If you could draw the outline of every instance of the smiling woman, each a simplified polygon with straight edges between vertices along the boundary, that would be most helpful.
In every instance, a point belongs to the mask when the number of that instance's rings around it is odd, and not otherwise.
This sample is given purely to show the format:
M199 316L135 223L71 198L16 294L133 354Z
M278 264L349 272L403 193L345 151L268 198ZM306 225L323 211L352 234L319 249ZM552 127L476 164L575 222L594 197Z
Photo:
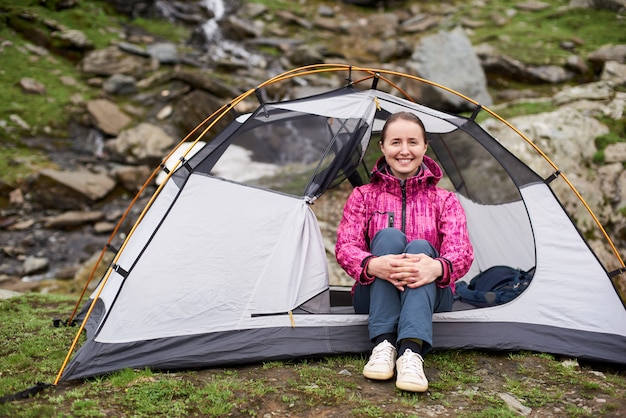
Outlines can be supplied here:
M464 211L454 193L435 186L444 175L438 164L425 154L428 147L424 125L418 116L406 110L391 114L383 127L379 143L383 156L376 164L370 184L355 188L346 203L342 220L338 228L336 249L337 261L356 282L353 288L353 305L356 313L368 314L369 339L376 345L363 371L365 377L378 380L389 380L397 369L396 387L414 392L425 392L429 387L423 368L423 358L433 346L433 313L452 310L454 282L468 272L474 258Z
M411 113L407 112L400 112L391 116L384 128L379 142L380 148L394 176L404 180L415 175L421 166L428 144L425 133L425 129L420 119Z

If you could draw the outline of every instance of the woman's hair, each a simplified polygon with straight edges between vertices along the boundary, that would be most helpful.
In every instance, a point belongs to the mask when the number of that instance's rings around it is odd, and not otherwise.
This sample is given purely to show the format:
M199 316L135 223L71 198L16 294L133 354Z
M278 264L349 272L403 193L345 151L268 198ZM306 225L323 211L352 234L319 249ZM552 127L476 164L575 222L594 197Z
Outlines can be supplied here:
M393 114L387 119L385 123L381 132L380 141L381 145L383 143L386 133L388 125L395 121L400 119L413 122L420 126L424 133L424 138L426 143L430 142L426 134L426 130L424 125L422 121L418 116L410 112L402 111Z

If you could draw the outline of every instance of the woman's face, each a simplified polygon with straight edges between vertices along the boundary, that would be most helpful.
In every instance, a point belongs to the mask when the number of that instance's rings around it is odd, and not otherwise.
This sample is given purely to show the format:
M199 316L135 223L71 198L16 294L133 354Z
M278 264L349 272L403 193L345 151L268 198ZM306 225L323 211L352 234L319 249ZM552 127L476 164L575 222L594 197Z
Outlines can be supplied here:
M425 134L420 125L412 121L401 119L397 119L389 124L380 147L387 163L391 169L393 175L399 179L404 180L416 174L420 167L427 149L427 144L425 138Z

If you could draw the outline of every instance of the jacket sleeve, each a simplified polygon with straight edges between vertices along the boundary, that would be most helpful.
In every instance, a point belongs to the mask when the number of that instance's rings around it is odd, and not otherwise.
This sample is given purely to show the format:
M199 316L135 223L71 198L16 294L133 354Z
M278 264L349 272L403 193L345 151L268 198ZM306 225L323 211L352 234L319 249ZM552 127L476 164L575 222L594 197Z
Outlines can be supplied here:
M360 188L355 188L347 200L344 209L342 219L337 230L337 241L335 249L336 257L338 263L346 272L350 276L362 284L370 284L375 278L365 275L364 268L372 255L369 250L369 246L367 242L367 217L364 197Z
M465 212L456 196L450 192L443 202L443 206L440 213L439 228L439 232L441 239L440 258L443 262L447 262L448 272L449 278L443 277L442 284L452 284L468 272L472 264L474 258L472 245L469 236Z

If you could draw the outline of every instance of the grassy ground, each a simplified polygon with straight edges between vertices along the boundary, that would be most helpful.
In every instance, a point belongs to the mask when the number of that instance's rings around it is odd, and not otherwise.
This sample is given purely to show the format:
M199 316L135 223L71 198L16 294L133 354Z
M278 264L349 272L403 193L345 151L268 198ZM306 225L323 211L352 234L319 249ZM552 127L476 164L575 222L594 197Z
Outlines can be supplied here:
M394 388L393 382L376 382L365 379L360 373L367 357L361 355L330 357L323 359L264 363L229 368L179 371L173 372L129 369L83 381L64 382L46 389L33 397L0 404L0 417L148 417L221 416L376 417L449 416L472 417L510 417L519 416L505 405L501 394L509 394L532 411L531 416L585 417L618 416L626 411L626 371L605 365L579 365L576 361L535 353L491 353L472 351L441 351L427 357L426 369L430 382L429 392L422 394L403 393ZM38 382L53 383L62 365L77 328L52 327L53 318L67 318L75 302L74 298L55 295L28 294L0 301L0 396L11 395L31 387Z

